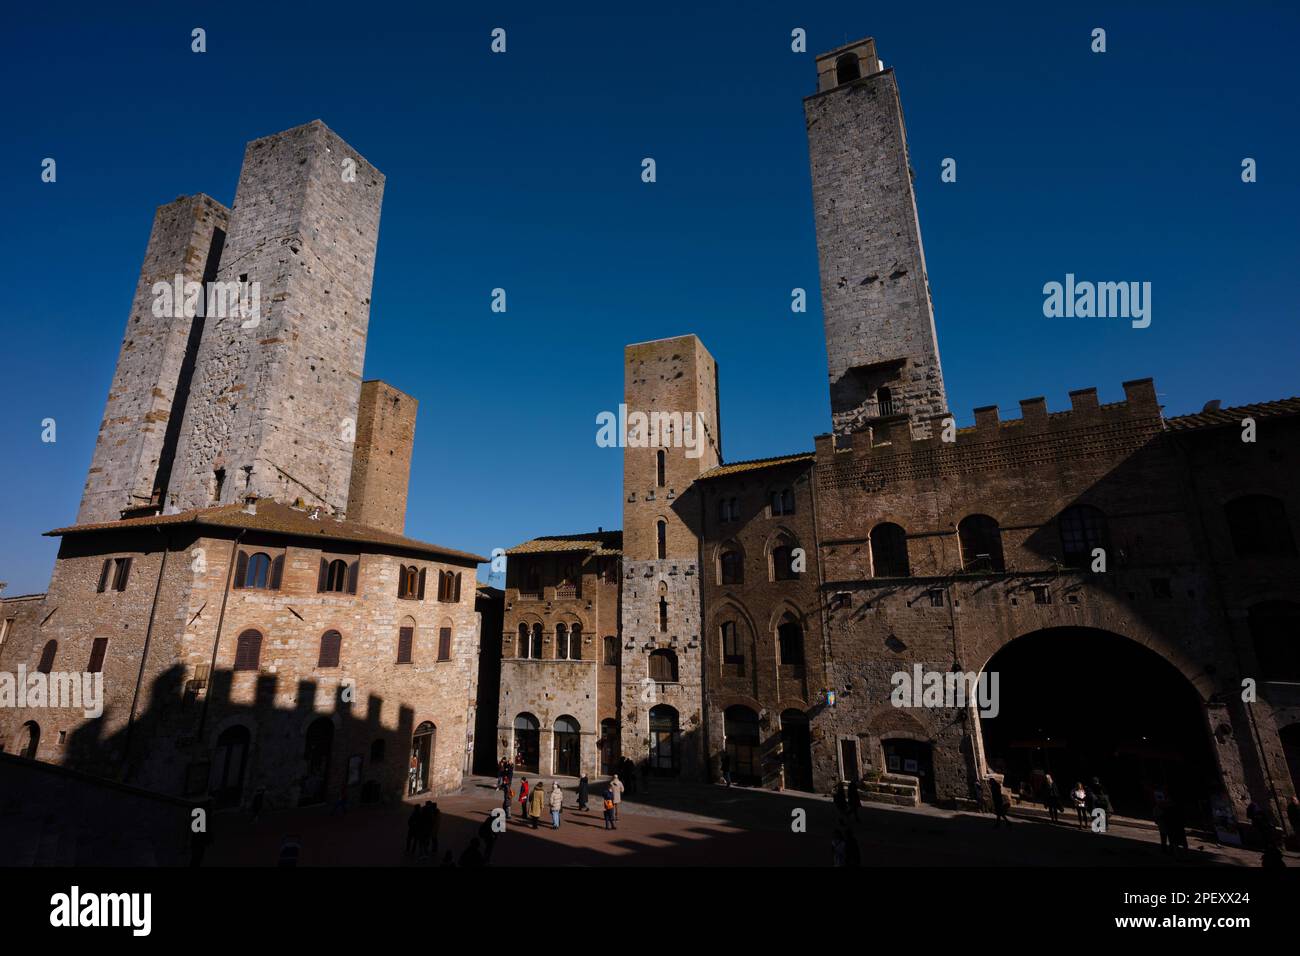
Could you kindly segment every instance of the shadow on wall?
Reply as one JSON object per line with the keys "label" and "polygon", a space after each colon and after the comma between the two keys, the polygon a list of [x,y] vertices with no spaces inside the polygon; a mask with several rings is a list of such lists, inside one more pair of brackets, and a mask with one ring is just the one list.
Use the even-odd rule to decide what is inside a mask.
{"label": "shadow on wall", "polygon": [[63,765],[171,796],[211,800],[214,809],[248,807],[260,791],[266,808],[332,803],[345,795],[349,804],[395,802],[412,792],[429,792],[434,785],[433,768],[440,747],[436,727],[427,722],[415,727],[413,709],[400,706],[396,729],[381,725],[383,698],[370,694],[363,703],[346,700],[335,684],[328,692],[334,698],[328,709],[318,706],[321,687],[314,681],[298,681],[292,708],[276,707],[277,675],[257,673],[252,703],[232,703],[231,692],[236,674],[218,670],[204,689],[184,680],[184,668],[178,664],[159,675],[144,698],[148,705],[131,726],[103,738],[103,720],[89,721],[69,735]]}

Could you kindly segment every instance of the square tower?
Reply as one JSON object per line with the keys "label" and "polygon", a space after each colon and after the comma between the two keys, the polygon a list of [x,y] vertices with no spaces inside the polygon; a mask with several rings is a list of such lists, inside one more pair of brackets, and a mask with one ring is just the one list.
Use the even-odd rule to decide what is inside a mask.
{"label": "square tower", "polygon": [[916,423],[946,413],[947,407],[901,107],[894,73],[880,64],[873,39],[866,39],[817,56],[818,91],[804,100],[811,169],[834,432],[844,436],[900,414]]}
{"label": "square tower", "polygon": [[240,311],[207,317],[167,498],[167,507],[181,510],[233,502],[251,494],[289,503],[299,499],[343,514],[348,500],[384,176],[319,120],[248,144],[217,281],[223,285],[239,283],[259,309],[251,317]]}
{"label": "square tower", "polygon": [[689,335],[627,346],[625,353],[626,446],[624,454],[623,576],[621,622],[623,646],[620,673],[621,737],[622,753],[637,762],[648,760],[653,773],[697,777],[702,770],[703,740],[699,552],[702,514],[697,478],[721,460],[717,363],[696,336]]}
{"label": "square tower", "polygon": [[348,517],[357,522],[397,534],[404,534],[411,460],[418,403],[416,399],[381,381],[371,380],[362,384],[356,438],[348,501]]}
{"label": "square tower", "polygon": [[[204,322],[201,310],[187,310],[183,289],[187,283],[209,283],[216,275],[231,211],[212,198],[201,194],[182,197],[157,209],[77,517],[78,523],[95,523],[119,520],[125,512],[160,508],[175,449],[194,360]],[[165,295],[155,293],[158,285],[165,287]],[[175,295],[178,278],[182,294]]]}

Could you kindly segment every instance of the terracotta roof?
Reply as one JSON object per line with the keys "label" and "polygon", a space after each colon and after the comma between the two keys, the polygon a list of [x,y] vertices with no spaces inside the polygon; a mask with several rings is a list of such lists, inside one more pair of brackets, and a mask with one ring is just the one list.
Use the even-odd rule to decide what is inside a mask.
{"label": "terracotta roof", "polygon": [[622,542],[622,534],[621,530],[549,536],[535,538],[507,550],[506,555],[579,551],[592,551],[599,555],[614,555],[621,554]]}
{"label": "terracotta roof", "polygon": [[1184,430],[1225,425],[1234,425],[1239,426],[1243,418],[1250,417],[1257,419],[1300,414],[1300,396],[1272,401],[1219,409],[1166,418],[1166,426],[1173,430]]}
{"label": "terracotta roof", "polygon": [[702,474],[699,480],[706,480],[740,473],[805,461],[810,462],[814,460],[814,453],[808,452],[790,455],[744,461],[720,465]]}
{"label": "terracotta roof", "polygon": [[169,514],[154,515],[109,522],[82,524],[51,530],[45,536],[61,536],[112,531],[134,528],[195,525],[271,532],[305,537],[375,545],[418,552],[476,563],[488,562],[488,557],[431,544],[349,520],[339,520],[324,514],[318,519],[312,519],[308,513],[271,500],[259,500],[254,514],[249,514],[240,503]]}

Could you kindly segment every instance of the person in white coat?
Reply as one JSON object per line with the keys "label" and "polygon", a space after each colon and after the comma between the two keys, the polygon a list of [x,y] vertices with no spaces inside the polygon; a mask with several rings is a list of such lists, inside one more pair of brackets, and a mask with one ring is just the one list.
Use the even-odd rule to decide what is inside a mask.
{"label": "person in white coat", "polygon": [[617,774],[614,774],[610,783],[609,787],[613,794],[614,812],[614,818],[616,822],[619,817],[619,808],[624,790],[624,785]]}
{"label": "person in white coat", "polygon": [[563,794],[558,780],[553,782],[549,797],[549,803],[552,817],[553,829],[559,830],[560,820],[563,803]]}

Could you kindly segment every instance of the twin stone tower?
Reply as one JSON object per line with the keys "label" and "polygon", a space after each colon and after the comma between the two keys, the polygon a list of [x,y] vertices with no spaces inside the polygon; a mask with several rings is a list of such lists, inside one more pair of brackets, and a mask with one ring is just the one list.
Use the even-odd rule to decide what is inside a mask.
{"label": "twin stone tower", "polygon": [[[78,524],[108,522],[131,516],[232,504],[253,496],[306,505],[398,533],[402,533],[416,402],[385,384],[362,379],[384,176],[319,120],[247,144],[232,210],[203,194],[178,198],[156,214],[78,516]],[[379,443],[394,454],[374,454]],[[185,282],[197,294],[185,298]]]}

